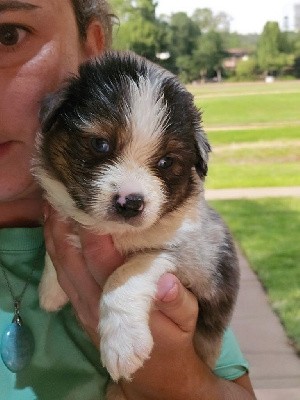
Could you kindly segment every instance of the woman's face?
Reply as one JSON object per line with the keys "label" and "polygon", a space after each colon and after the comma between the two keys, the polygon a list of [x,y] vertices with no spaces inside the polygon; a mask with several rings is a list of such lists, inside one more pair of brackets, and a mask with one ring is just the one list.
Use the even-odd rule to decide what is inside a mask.
{"label": "woman's face", "polygon": [[39,196],[38,191],[30,172],[31,160],[34,149],[34,139],[39,126],[38,117],[40,103],[45,94],[55,90],[62,81],[71,73],[76,73],[79,64],[84,58],[83,50],[79,40],[77,26],[70,0],[0,0],[0,203],[10,201]]}

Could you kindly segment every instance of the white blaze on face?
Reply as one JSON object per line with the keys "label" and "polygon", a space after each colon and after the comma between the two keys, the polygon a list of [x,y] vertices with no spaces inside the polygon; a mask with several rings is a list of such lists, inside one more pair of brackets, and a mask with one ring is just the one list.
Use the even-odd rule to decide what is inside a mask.
{"label": "white blaze on face", "polygon": [[132,153],[134,153],[136,159],[138,153],[142,160],[147,155],[153,154],[160,144],[160,139],[168,123],[168,115],[167,106],[164,102],[163,94],[160,91],[161,83],[157,78],[157,82],[150,81],[150,78],[141,76],[138,83],[131,81],[130,84],[130,104],[127,117],[128,121],[128,126],[131,132],[132,138],[130,145]]}

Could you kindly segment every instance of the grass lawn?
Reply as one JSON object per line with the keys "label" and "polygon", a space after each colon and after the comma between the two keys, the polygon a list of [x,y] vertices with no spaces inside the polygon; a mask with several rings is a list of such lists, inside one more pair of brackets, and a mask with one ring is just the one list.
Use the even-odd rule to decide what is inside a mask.
{"label": "grass lawn", "polygon": [[227,126],[252,125],[263,123],[281,123],[300,122],[300,117],[299,113],[300,105],[300,91],[296,93],[261,94],[236,96],[217,96],[200,99],[196,98],[195,102],[198,108],[202,109],[202,114],[204,127],[208,128],[212,126],[217,127]]}
{"label": "grass lawn", "polygon": [[206,181],[206,187],[209,189],[235,188],[258,187],[270,187],[293,186],[300,186],[300,163],[296,163],[282,164],[278,163],[266,164],[262,170],[261,165],[253,164],[231,165],[227,163],[218,162],[215,163],[211,162],[209,168],[208,177]]}
{"label": "grass lawn", "polygon": [[[274,135],[274,140],[268,141],[255,140],[244,143],[237,140],[230,144],[213,146],[213,150],[210,157],[208,177],[206,183],[207,188],[219,189],[224,188],[268,187],[289,186],[300,186],[300,139],[294,140],[285,138],[284,140],[276,140]],[[288,137],[289,128],[286,131]]]}
{"label": "grass lawn", "polygon": [[196,96],[195,102],[203,111],[204,126],[213,149],[210,160],[207,182],[207,188],[219,189],[230,188],[296,186],[300,186],[300,81],[278,82],[268,85],[260,82],[241,84],[221,84],[193,86],[189,87]]}
{"label": "grass lawn", "polygon": [[300,80],[292,80],[290,81],[276,81],[271,84],[265,84],[265,82],[244,82],[236,83],[222,82],[221,84],[215,83],[210,83],[203,85],[187,85],[187,89],[191,92],[197,97],[222,96],[232,95],[232,96],[244,94],[253,94],[276,93],[287,93],[300,92]]}
{"label": "grass lawn", "polygon": [[295,81],[275,82],[272,84],[266,84],[262,82],[240,83],[242,84],[233,83],[229,84],[225,83],[209,85],[191,85],[187,87],[195,97],[195,103],[202,111],[205,130],[214,127],[234,126],[243,125],[253,125],[261,123],[300,123],[299,109],[300,105],[300,80]]}
{"label": "grass lawn", "polygon": [[[215,84],[189,87],[196,97],[195,102],[203,111],[204,128],[213,147],[206,184],[206,188],[234,188],[284,186],[300,186],[300,80],[291,82],[277,82],[269,85],[262,83],[226,84]],[[294,342],[300,355],[300,198],[274,199],[214,201],[213,206],[221,213],[260,279],[266,289],[273,307],[279,315],[286,329],[287,334]]]}
{"label": "grass lawn", "polygon": [[228,224],[234,236],[245,253],[253,268],[257,273],[266,289],[273,307],[278,314],[286,329],[288,335],[294,342],[296,347],[300,353],[300,248],[299,244],[300,236],[300,199],[287,198],[283,199],[265,199],[253,201],[247,200],[215,201],[210,202],[221,214]]}
{"label": "grass lawn", "polygon": [[[298,126],[269,127],[262,127],[253,129],[233,130],[223,129],[225,130],[213,130],[205,129],[210,142],[213,148],[219,145],[223,145],[235,143],[255,142],[264,141],[274,141],[278,140],[282,141],[291,140],[300,140],[300,121]],[[300,107],[299,109],[299,119],[300,117]]]}

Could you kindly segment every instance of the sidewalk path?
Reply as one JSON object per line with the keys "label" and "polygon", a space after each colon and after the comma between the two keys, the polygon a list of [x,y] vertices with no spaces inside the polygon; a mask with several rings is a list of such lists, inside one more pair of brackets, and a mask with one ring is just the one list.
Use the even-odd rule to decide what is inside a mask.
{"label": "sidewalk path", "polygon": [[259,188],[249,188],[227,189],[210,189],[205,191],[206,195],[205,196],[207,200],[215,200],[222,199],[220,200],[241,199],[250,199],[272,197],[300,197],[300,187],[297,186],[293,187],[281,187]]}
{"label": "sidewalk path", "polygon": [[250,375],[255,391],[258,400],[300,400],[300,358],[295,354],[294,349],[290,345],[287,337],[278,318],[271,309],[265,292],[255,274],[250,268],[246,259],[243,254],[239,251],[239,255],[241,272],[241,285],[235,312],[233,317],[232,326],[238,338],[242,350],[250,364]]}
{"label": "sidewalk path", "polygon": [[[300,400],[300,359],[296,354],[288,339],[278,318],[272,310],[265,292],[255,273],[251,269],[245,256],[238,250],[241,272],[241,285],[235,312],[233,317],[232,326],[237,336],[243,352],[250,363],[250,376],[258,400]],[[206,199],[235,199],[242,198],[249,199],[269,197],[300,197],[300,187],[281,188],[260,188],[220,190],[206,190]]]}

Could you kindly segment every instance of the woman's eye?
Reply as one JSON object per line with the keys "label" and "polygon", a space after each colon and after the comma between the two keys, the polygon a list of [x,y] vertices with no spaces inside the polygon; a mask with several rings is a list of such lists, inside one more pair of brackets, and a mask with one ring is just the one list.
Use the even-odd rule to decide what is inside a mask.
{"label": "woman's eye", "polygon": [[162,169],[166,169],[172,166],[173,165],[173,161],[174,161],[172,157],[166,156],[159,160],[158,165],[159,168]]}
{"label": "woman's eye", "polygon": [[28,32],[27,32],[25,28],[16,25],[10,24],[4,24],[0,25],[0,45],[7,47],[12,47],[20,43],[25,37]]}
{"label": "woman's eye", "polygon": [[95,151],[98,153],[105,154],[109,153],[111,149],[109,142],[105,139],[99,138],[91,138],[90,142],[93,149]]}

